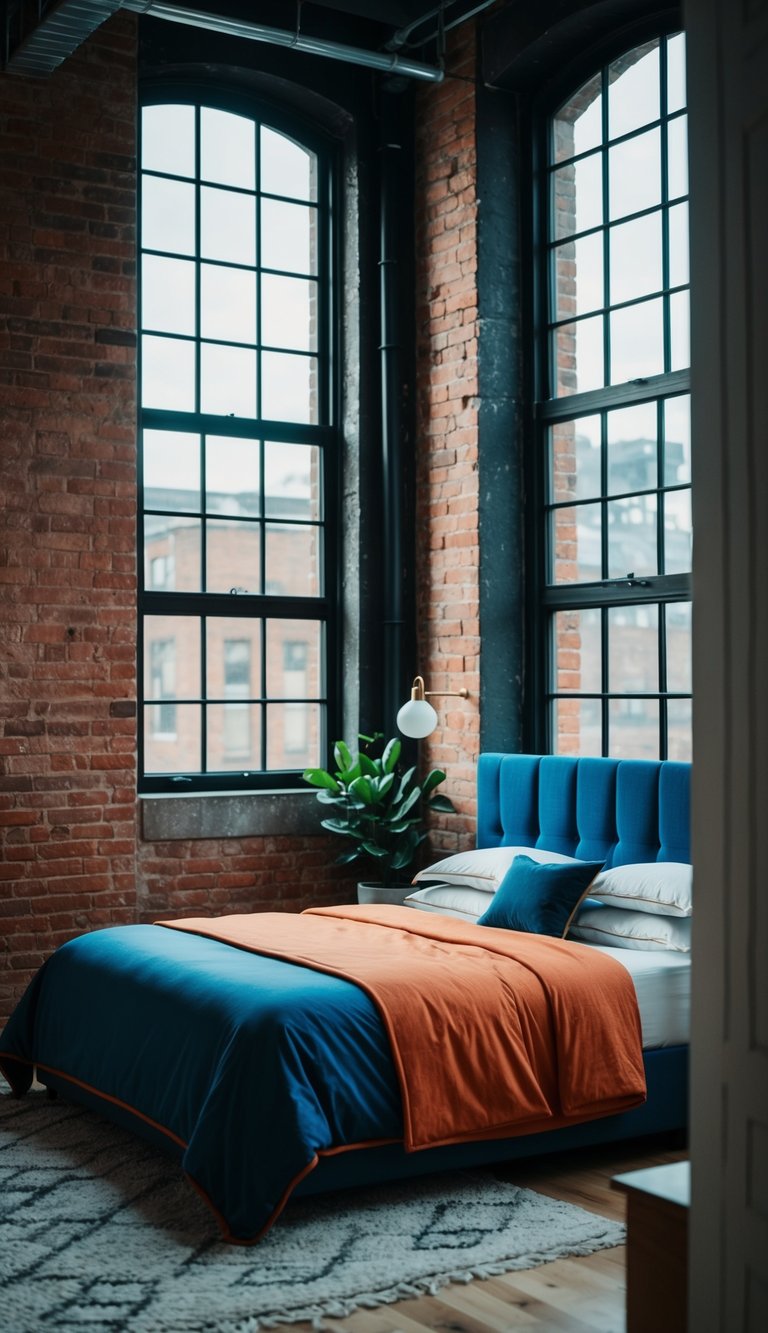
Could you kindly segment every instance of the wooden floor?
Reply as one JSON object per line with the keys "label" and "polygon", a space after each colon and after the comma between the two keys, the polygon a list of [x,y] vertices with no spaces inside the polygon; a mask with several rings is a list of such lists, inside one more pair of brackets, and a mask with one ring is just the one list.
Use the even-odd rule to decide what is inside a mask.
{"label": "wooden floor", "polygon": [[[586,1257],[558,1260],[534,1269],[443,1288],[438,1295],[410,1299],[371,1311],[360,1311],[344,1319],[325,1319],[323,1329],[347,1333],[502,1333],[528,1329],[538,1333],[624,1333],[624,1246]],[[615,1220],[624,1220],[625,1197],[610,1187],[611,1177],[621,1172],[675,1161],[687,1155],[670,1137],[561,1155],[529,1163],[511,1163],[497,1172],[514,1183],[572,1203]],[[310,1324],[291,1325],[293,1333],[311,1333]]]}

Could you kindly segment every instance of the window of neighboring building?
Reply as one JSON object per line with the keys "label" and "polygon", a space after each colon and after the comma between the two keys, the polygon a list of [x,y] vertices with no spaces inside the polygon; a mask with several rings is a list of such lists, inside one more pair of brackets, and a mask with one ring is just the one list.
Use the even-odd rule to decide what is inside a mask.
{"label": "window of neighboring building", "polygon": [[[237,786],[288,784],[304,765],[324,761],[335,644],[333,489],[338,453],[332,375],[332,164],[322,142],[271,113],[187,100],[176,94],[143,106],[141,148],[141,467],[143,578],[140,596],[143,658],[154,664],[159,645],[173,645],[176,667],[172,685],[153,668],[144,672],[143,788],[151,792],[170,788],[180,777],[201,790]],[[283,642],[305,644],[305,667],[287,697],[282,676]],[[171,698],[175,712],[174,741],[159,747],[154,741],[158,700]],[[286,745],[285,736],[295,734],[301,716],[303,745]]]}
{"label": "window of neighboring building", "polygon": [[541,173],[542,330],[537,417],[540,454],[546,461],[542,550],[546,740],[554,753],[691,758],[691,558],[687,132],[684,37],[680,33],[656,37],[608,62],[570,95],[547,121]]}

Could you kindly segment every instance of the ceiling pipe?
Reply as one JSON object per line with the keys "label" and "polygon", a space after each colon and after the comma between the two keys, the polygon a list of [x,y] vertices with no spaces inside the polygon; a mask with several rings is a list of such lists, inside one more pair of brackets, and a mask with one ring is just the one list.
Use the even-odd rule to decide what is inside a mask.
{"label": "ceiling pipe", "polygon": [[249,40],[287,47],[308,54],[325,57],[359,65],[393,75],[403,76],[430,83],[441,83],[445,72],[440,68],[424,64],[396,54],[375,52],[296,32],[267,27],[245,20],[208,13],[168,3],[164,0],[123,0],[122,8],[154,18],[161,19]]}

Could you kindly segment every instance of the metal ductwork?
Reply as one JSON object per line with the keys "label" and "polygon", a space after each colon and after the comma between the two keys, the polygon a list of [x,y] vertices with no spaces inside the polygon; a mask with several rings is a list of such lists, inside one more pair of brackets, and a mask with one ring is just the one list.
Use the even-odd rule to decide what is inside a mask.
{"label": "metal ductwork", "polygon": [[106,20],[121,8],[121,0],[64,0],[60,3],[46,5],[39,0],[36,5],[21,4],[13,19],[20,26],[17,42],[11,49],[6,67],[9,72],[43,75],[50,74],[63,62]]}
{"label": "metal ductwork", "polygon": [[9,22],[6,43],[9,53],[6,67],[8,71],[42,75],[49,74],[71,55],[106,19],[121,10],[239,38],[282,47],[361,66],[387,74],[434,83],[440,83],[445,75],[441,68],[413,60],[396,52],[367,50],[301,32],[269,27],[248,20],[186,7],[162,0],[62,0],[58,3],[47,3],[43,0],[22,0]]}
{"label": "metal ductwork", "polygon": [[293,31],[268,27],[246,20],[191,9],[161,0],[123,0],[123,8],[152,17],[272,45],[278,45],[305,53],[359,65],[392,75],[400,75],[426,82],[438,83],[444,79],[444,71],[439,67],[427,65],[393,53],[372,51],[305,34],[299,30]]}

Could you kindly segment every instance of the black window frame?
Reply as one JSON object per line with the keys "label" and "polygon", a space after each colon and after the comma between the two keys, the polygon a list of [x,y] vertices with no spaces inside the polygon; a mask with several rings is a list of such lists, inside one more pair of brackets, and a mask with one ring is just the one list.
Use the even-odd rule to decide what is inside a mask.
{"label": "black window frame", "polygon": [[[549,223],[551,158],[549,140],[551,122],[559,108],[594,76],[602,75],[603,117],[607,115],[607,67],[615,60],[655,38],[664,39],[682,31],[679,15],[666,11],[597,43],[568,65],[532,103],[529,125],[531,156],[531,244],[533,260],[530,277],[531,350],[528,491],[530,502],[526,519],[527,543],[530,554],[529,615],[530,633],[528,651],[530,737],[534,751],[556,753],[553,720],[555,699],[600,699],[603,756],[610,754],[609,712],[611,699],[659,699],[659,757],[668,758],[667,700],[691,700],[691,692],[667,691],[664,614],[668,604],[692,601],[692,573],[615,578],[605,577],[590,583],[555,583],[550,580],[550,514],[557,506],[550,494],[548,429],[560,422],[602,412],[601,481],[599,500],[602,507],[621,496],[607,495],[605,483],[606,452],[605,413],[613,408],[628,407],[690,393],[690,367],[616,385],[558,396],[549,396],[553,370],[550,307],[550,253],[554,238]],[[609,609],[653,604],[659,607],[659,691],[626,693],[608,690],[608,641],[605,625]],[[552,628],[556,612],[597,608],[601,616],[601,691],[556,691]],[[664,487],[664,435],[659,428],[656,496],[673,489],[690,490],[690,483]],[[663,226],[664,295],[668,298],[668,228]],[[666,106],[666,68],[662,61],[660,91],[662,115]],[[664,333],[665,358],[669,347],[668,299],[664,299]],[[605,560],[606,522],[603,512],[601,543]],[[603,121],[603,155],[609,141]],[[663,543],[663,515],[657,521]],[[603,314],[608,309],[605,303],[596,313]],[[598,231],[608,228],[606,217]]]}
{"label": "black window frame", "polygon": [[[329,737],[337,734],[341,712],[341,606],[342,535],[340,517],[342,451],[341,420],[341,227],[342,170],[338,143],[294,111],[240,89],[227,86],[216,80],[149,78],[140,87],[139,108],[167,103],[209,107],[247,117],[295,140],[317,156],[318,350],[319,423],[313,424],[190,413],[143,407],[139,391],[138,416],[138,630],[137,635],[139,698],[138,755],[138,792],[146,794],[268,790],[302,788],[301,768],[267,769],[266,625],[268,620],[318,621],[321,641],[320,694],[299,702],[319,703],[321,723],[316,760],[324,763]],[[281,443],[319,446],[323,502],[318,553],[324,576],[321,595],[306,597],[261,593],[186,592],[153,590],[145,580],[143,453],[141,443],[144,429],[178,430],[199,433],[203,450],[206,434]],[[144,696],[144,618],[150,615],[199,617],[201,624],[201,696],[181,701],[201,705],[200,772],[145,773],[145,707],[153,702]],[[262,695],[253,701],[262,711],[260,767],[240,771],[203,771],[206,749],[205,704],[228,702],[205,698],[206,617],[260,621]],[[266,523],[284,521],[264,514],[262,488],[262,507],[259,520],[263,553]],[[139,209],[141,202],[141,118],[140,114],[138,163]],[[142,383],[141,340],[139,336],[138,383]],[[201,261],[199,236],[193,258],[199,269]],[[202,489],[200,517],[204,531],[205,493]],[[198,327],[195,356],[199,359],[201,338]],[[275,705],[293,701],[281,697],[268,700]],[[141,278],[139,272],[138,297],[141,311]],[[136,253],[143,254],[140,234]],[[206,559],[203,534],[201,560]],[[198,161],[196,189],[201,180]]]}

